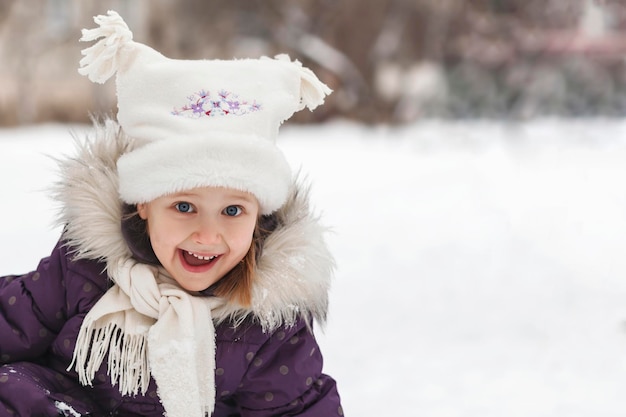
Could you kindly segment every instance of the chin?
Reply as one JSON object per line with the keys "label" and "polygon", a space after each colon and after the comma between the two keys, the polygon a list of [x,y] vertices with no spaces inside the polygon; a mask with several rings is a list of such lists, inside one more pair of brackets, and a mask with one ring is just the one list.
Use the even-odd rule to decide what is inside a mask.
{"label": "chin", "polygon": [[179,285],[185,290],[191,292],[201,292],[207,289],[212,286],[215,282],[194,282],[182,281],[176,280]]}

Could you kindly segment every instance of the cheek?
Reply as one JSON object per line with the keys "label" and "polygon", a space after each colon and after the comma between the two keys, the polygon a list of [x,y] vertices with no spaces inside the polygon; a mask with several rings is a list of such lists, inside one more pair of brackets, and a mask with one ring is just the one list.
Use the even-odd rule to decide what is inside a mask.
{"label": "cheek", "polygon": [[247,253],[252,243],[252,236],[251,234],[249,235],[243,235],[239,236],[236,240],[233,241],[237,249],[237,252],[242,252]]}
{"label": "cheek", "polygon": [[151,244],[155,250],[158,248],[166,248],[176,244],[179,238],[180,228],[175,227],[162,219],[157,222],[147,222],[147,233],[150,239]]}
{"label": "cheek", "polygon": [[233,242],[237,248],[237,252],[242,253],[247,253],[252,243],[253,239],[253,235],[255,227],[255,224],[251,225],[248,225],[240,230],[238,232],[235,239],[233,239]]}

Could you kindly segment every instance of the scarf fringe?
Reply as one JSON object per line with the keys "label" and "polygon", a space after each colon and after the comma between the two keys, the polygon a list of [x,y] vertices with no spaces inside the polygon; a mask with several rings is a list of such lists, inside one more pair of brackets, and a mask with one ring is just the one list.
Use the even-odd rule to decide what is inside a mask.
{"label": "scarf fringe", "polygon": [[72,361],[67,369],[74,367],[78,375],[80,383],[85,386],[93,386],[93,381],[108,351],[108,373],[114,386],[119,383],[119,390],[122,395],[130,395],[145,394],[148,388],[150,377],[147,352],[147,335],[143,334],[131,335],[125,334],[122,329],[114,323],[109,323],[102,327],[98,327],[95,321],[82,325],[76,344]]}

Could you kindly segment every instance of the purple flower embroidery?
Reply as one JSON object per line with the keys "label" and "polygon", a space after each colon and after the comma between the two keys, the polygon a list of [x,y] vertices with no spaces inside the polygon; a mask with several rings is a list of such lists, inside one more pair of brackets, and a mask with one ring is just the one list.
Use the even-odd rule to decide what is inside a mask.
{"label": "purple flower embroidery", "polygon": [[192,95],[187,97],[187,104],[179,108],[174,108],[170,114],[191,118],[195,118],[220,116],[235,115],[242,115],[261,110],[261,104],[255,100],[251,103],[246,100],[240,99],[238,95],[228,91],[220,90],[216,96],[212,97],[210,92],[203,89]]}
{"label": "purple flower embroidery", "polygon": [[203,109],[204,101],[198,101],[198,102],[194,104],[193,102],[191,105],[191,110],[192,110],[194,114],[204,113],[204,107]]}

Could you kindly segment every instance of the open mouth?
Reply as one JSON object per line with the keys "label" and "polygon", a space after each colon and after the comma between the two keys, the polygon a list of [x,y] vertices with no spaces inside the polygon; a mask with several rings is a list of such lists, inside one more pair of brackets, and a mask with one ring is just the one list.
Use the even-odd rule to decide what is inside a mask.
{"label": "open mouth", "polygon": [[220,255],[213,255],[207,256],[201,255],[188,251],[182,250],[181,253],[184,260],[188,265],[197,267],[198,266],[203,266],[208,265],[215,261]]}

